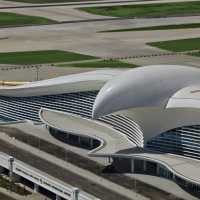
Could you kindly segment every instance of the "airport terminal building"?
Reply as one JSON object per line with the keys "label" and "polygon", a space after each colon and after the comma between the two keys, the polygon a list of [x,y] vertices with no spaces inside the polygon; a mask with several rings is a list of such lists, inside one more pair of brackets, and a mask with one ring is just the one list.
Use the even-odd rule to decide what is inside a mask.
{"label": "airport terminal building", "polygon": [[161,65],[157,66],[151,66],[141,67],[129,70],[114,70],[108,69],[71,75],[45,80],[28,83],[17,86],[4,86],[0,87],[0,118],[3,121],[18,121],[29,120],[39,123],[44,123],[52,135],[65,142],[89,149],[89,156],[106,157],[111,158],[116,169],[127,172],[150,174],[167,178],[174,181],[193,194],[198,196],[200,192],[200,176],[199,172],[200,164],[200,70],[192,67],[167,65]]}

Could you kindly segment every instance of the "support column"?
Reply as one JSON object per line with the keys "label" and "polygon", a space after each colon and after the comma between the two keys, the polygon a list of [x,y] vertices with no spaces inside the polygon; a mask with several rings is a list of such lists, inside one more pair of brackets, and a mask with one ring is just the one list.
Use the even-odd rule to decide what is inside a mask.
{"label": "support column", "polygon": [[69,141],[69,135],[70,134],[66,133],[66,139],[68,143]]}
{"label": "support column", "polygon": [[161,165],[157,164],[156,171],[156,175],[159,176],[160,175],[159,171],[160,173],[160,166]]}
{"label": "support column", "polygon": [[173,172],[173,179],[172,177],[173,181],[176,181],[175,174]]}
{"label": "support column", "polygon": [[39,184],[38,186],[35,182],[34,185],[34,192],[37,193],[39,192]]}
{"label": "support column", "polygon": [[0,174],[4,173],[5,172],[5,168],[4,167],[0,167]]}
{"label": "support column", "polygon": [[144,160],[143,165],[143,169],[145,173],[146,171],[146,161]]}
{"label": "support column", "polygon": [[13,173],[12,177],[12,181],[16,182],[20,182],[21,177],[18,175]]}
{"label": "support column", "polygon": [[133,158],[132,160],[131,158],[131,173],[134,173],[135,172],[135,168],[134,163],[135,163]]}
{"label": "support column", "polygon": [[79,192],[80,192],[78,188],[74,188],[71,195],[71,200],[79,200]]}
{"label": "support column", "polygon": [[78,136],[78,144],[81,145],[81,138],[82,137]]}
{"label": "support column", "polygon": [[111,157],[109,155],[108,159],[108,163],[111,164],[112,162],[111,161]]}
{"label": "support column", "polygon": [[189,183],[186,179],[185,182],[185,188],[188,188]]}
{"label": "support column", "polygon": [[61,200],[61,197],[56,194],[56,200]]}
{"label": "support column", "polygon": [[91,149],[92,147],[93,149],[93,139],[90,138],[89,141],[90,145],[89,143]]}

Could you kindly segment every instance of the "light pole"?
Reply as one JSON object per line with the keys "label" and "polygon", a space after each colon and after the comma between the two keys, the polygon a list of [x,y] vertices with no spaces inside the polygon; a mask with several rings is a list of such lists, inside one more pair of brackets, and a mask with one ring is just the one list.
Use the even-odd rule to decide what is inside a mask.
{"label": "light pole", "polygon": [[13,169],[14,157],[10,156],[9,155],[8,161],[9,167],[9,171],[10,185],[10,191],[12,191],[13,176]]}
{"label": "light pole", "polygon": [[14,157],[10,156],[9,157],[8,161],[9,163],[9,176],[11,181],[12,181],[13,175],[13,169]]}
{"label": "light pole", "polygon": [[38,65],[35,66],[36,70],[36,81],[40,80],[39,79],[39,72],[40,66]]}

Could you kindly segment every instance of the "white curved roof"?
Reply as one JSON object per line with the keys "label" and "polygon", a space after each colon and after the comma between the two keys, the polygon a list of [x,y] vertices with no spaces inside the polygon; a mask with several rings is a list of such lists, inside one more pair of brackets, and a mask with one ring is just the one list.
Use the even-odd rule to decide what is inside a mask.
{"label": "white curved roof", "polygon": [[129,70],[114,78],[110,81],[106,83],[97,96],[94,104],[93,111],[93,117],[97,118],[117,111],[135,107],[165,107],[170,97],[179,90],[185,87],[190,86],[196,84],[200,84],[200,71],[198,68],[182,66],[174,65],[158,65],[156,66],[151,66],[141,67]]}
{"label": "white curved roof", "polygon": [[192,108],[171,108],[167,109],[160,107],[145,107],[141,108],[134,108],[120,111],[114,114],[119,114],[127,117],[132,120],[139,125],[143,134],[144,142],[145,143],[149,140],[158,135],[172,129],[184,126],[188,126],[200,124],[200,109]]}
{"label": "white curved roof", "polygon": [[167,106],[167,108],[181,107],[182,108],[200,108],[200,83],[199,85],[195,85],[187,87],[184,88],[175,93],[169,100]]}
{"label": "white curved roof", "polygon": [[48,95],[75,92],[85,91],[98,90],[108,81],[117,75],[118,75],[124,71],[125,70],[96,70],[98,71],[87,72],[85,73],[75,74],[59,77],[40,81],[32,82],[23,85],[17,86],[1,86],[0,89],[0,95],[7,96],[13,96],[18,97]]}

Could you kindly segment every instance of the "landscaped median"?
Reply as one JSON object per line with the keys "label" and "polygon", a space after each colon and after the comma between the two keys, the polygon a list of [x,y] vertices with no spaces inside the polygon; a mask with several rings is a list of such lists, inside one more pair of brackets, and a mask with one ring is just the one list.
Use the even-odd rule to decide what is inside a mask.
{"label": "landscaped median", "polygon": [[5,27],[11,27],[22,26],[35,25],[39,25],[50,24],[59,23],[56,21],[52,20],[42,17],[31,16],[18,14],[6,12],[0,12],[0,28]]}
{"label": "landscaped median", "polygon": [[37,51],[17,52],[12,52],[0,53],[0,64],[14,64],[18,65],[35,64],[55,63],[69,62],[76,61],[88,60],[92,59],[96,59],[96,57],[80,54],[72,52],[57,50],[45,50],[43,51]]}
{"label": "landscaped median", "polygon": [[100,58],[88,55],[80,54],[72,52],[65,51],[59,50],[43,50],[39,51],[35,51],[17,52],[12,52],[0,53],[0,64],[24,65],[28,65],[47,64],[52,64],[53,66],[60,67],[66,67],[72,68],[70,67],[81,68],[133,68],[138,66],[133,64],[132,64],[113,59],[103,60]]}
{"label": "landscaped median", "polygon": [[194,1],[192,2],[185,2],[165,3],[144,4],[143,4],[116,6],[93,7],[79,8],[80,10],[88,12],[94,14],[107,16],[120,17],[124,18],[135,17],[141,18],[144,17],[163,17],[176,16],[180,16],[199,15],[200,13],[200,1]]}
{"label": "landscaped median", "polygon": [[64,64],[56,65],[59,67],[69,67],[86,68],[132,68],[137,67],[136,65],[127,63],[117,60],[102,60],[98,61],[88,62],[83,62],[71,64]]}
{"label": "landscaped median", "polygon": [[162,49],[174,52],[185,52],[189,51],[200,50],[200,38],[191,38],[187,39],[181,39],[177,40],[163,41],[157,42],[147,43],[148,45],[156,47]]}
{"label": "landscaped median", "polygon": [[[79,2],[80,0],[9,0],[10,1],[17,2],[21,2],[35,4],[40,4],[53,3],[51,4],[56,3],[54,4],[59,3],[66,3],[75,2]],[[80,1],[89,1],[87,0],[82,0]]]}

